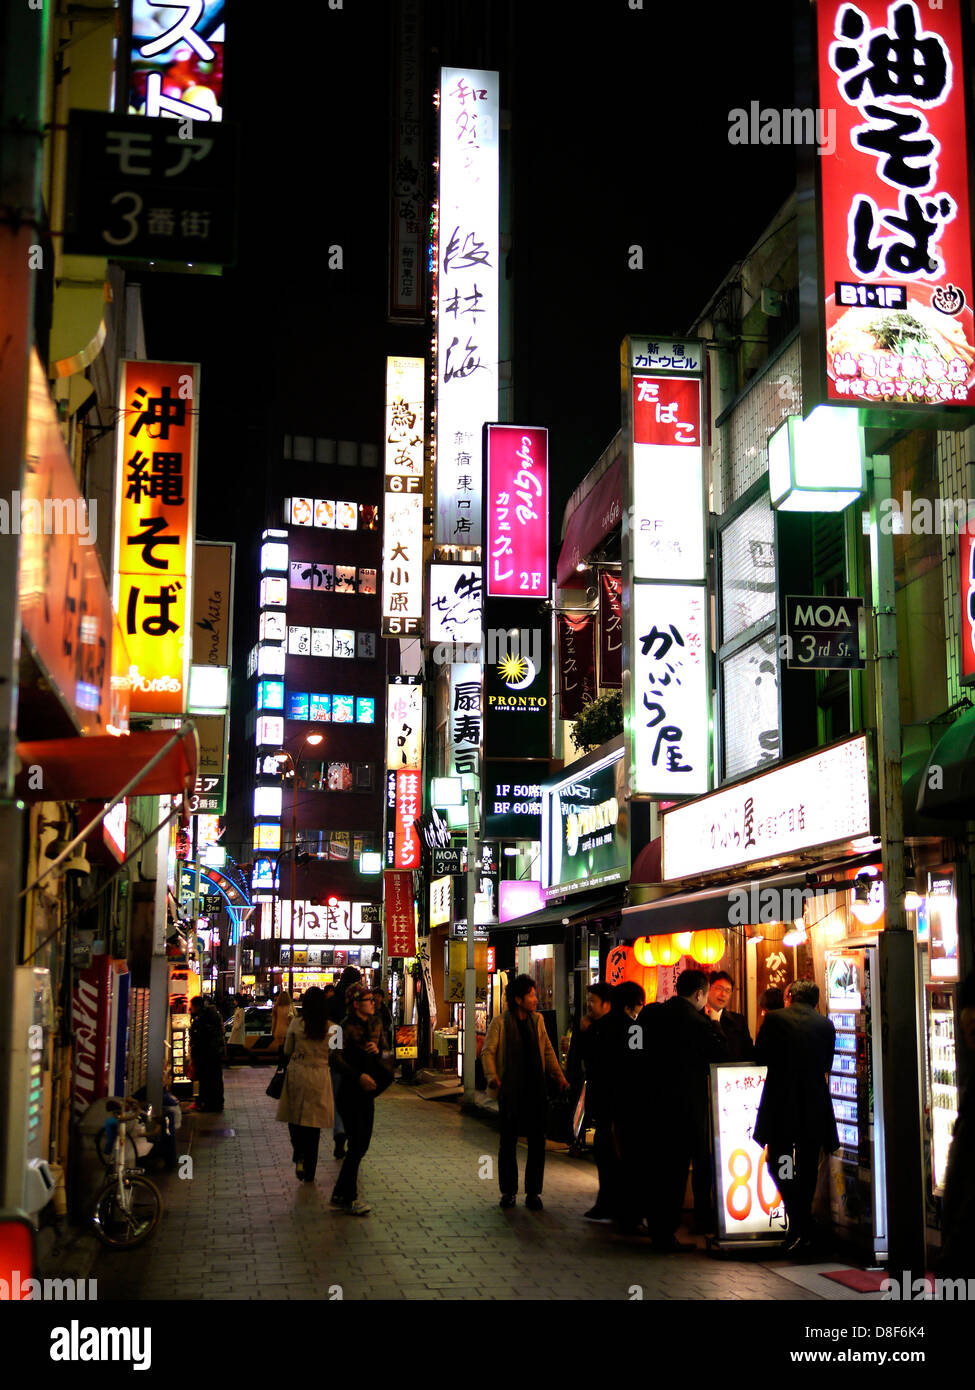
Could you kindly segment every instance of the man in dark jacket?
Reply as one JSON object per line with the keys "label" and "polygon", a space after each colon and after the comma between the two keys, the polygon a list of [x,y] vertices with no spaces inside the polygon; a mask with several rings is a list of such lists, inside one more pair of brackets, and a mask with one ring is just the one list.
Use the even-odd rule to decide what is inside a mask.
{"label": "man in dark jacket", "polygon": [[641,1014],[648,1057],[651,1107],[660,1124],[652,1151],[649,1224],[655,1248],[671,1251],[696,1248],[677,1240],[689,1167],[694,1159],[711,1161],[708,1145],[708,1087],[710,1063],[727,1060],[727,1042],[720,1030],[704,1013],[710,981],[703,971],[688,968],[677,977],[676,994],[661,1005],[652,1005]]}
{"label": "man in dark jacket", "polygon": [[787,987],[785,1009],[768,1013],[757,1037],[755,1061],[768,1067],[754,1132],[755,1143],[768,1146],[767,1166],[784,1200],[790,1227],[786,1250],[802,1253],[812,1245],[812,1204],[815,1193],[821,1148],[831,1154],[840,1146],[827,1081],[835,1046],[835,1029],[831,1021],[817,1012],[819,989],[813,981],[795,981]]}
{"label": "man in dark jacket", "polygon": [[195,1109],[219,1114],[224,1108],[224,1094],[222,1069],[225,1047],[223,1023],[215,1006],[198,995],[191,1000],[191,1018],[189,1037],[191,1059],[198,1083],[198,1100]]}
{"label": "man in dark jacket", "polygon": [[606,983],[595,983],[587,990],[587,1023],[578,1040],[586,1082],[586,1113],[595,1127],[594,1152],[599,1182],[596,1204],[583,1215],[586,1220],[609,1223],[618,1215],[619,1185],[618,1161],[612,1137],[612,1096],[614,1059],[612,1053],[613,1032],[611,1018],[614,988]]}
{"label": "man in dark jacket", "polygon": [[731,975],[724,971],[711,972],[709,990],[705,1010],[708,1017],[717,1024],[728,1043],[728,1062],[749,1061],[754,1055],[754,1047],[745,1016],[728,1008],[734,989],[734,981]]}

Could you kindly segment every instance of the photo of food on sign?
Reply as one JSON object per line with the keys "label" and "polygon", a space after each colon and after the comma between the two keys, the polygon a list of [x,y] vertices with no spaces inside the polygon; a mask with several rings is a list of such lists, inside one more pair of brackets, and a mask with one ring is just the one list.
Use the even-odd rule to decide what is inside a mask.
{"label": "photo of food on sign", "polygon": [[[835,383],[848,383],[847,389],[853,394],[896,400],[967,400],[968,388],[975,378],[975,348],[972,311],[965,307],[956,318],[911,298],[906,309],[854,307],[838,310],[834,300],[827,302],[827,353],[829,374]],[[878,298],[883,298],[885,287],[877,286]]]}

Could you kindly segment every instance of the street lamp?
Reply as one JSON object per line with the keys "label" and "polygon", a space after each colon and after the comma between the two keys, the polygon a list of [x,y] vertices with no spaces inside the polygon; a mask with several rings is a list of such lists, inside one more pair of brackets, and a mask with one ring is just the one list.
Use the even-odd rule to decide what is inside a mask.
{"label": "street lamp", "polygon": [[[296,757],[286,750],[275,755],[276,761],[280,764],[290,763],[294,780],[292,802],[292,834],[290,850],[292,861],[289,937],[291,946],[289,962],[289,995],[293,995],[294,937],[294,909],[296,885],[297,850],[298,769],[304,750],[310,746],[317,746],[323,742],[323,735],[319,733],[310,733],[302,740]],[[278,900],[280,903],[280,872],[278,882]],[[284,776],[284,767],[280,770]]]}

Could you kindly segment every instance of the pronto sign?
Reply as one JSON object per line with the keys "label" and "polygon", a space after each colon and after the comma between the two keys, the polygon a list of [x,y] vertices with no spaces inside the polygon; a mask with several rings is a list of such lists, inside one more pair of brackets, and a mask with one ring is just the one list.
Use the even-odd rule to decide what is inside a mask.
{"label": "pronto sign", "polygon": [[621,737],[611,751],[593,760],[583,759],[555,782],[542,785],[542,888],[545,900],[621,881],[629,876],[629,818],[626,799],[624,750]]}
{"label": "pronto sign", "polygon": [[673,880],[801,852],[819,846],[873,838],[867,735],[858,736],[667,812],[663,816],[663,880]]}
{"label": "pronto sign", "polygon": [[817,5],[818,107],[836,114],[836,151],[818,162],[821,183],[822,311],[825,317],[826,399],[865,406],[975,404],[975,345],[963,58],[960,0],[921,5],[912,0],[862,0],[857,4],[820,0]]}
{"label": "pronto sign", "polygon": [[196,476],[196,443],[199,402],[198,368],[195,364],[125,361],[120,374],[115,510],[114,599],[130,655],[131,714],[174,715],[185,711],[192,642],[191,626]]}

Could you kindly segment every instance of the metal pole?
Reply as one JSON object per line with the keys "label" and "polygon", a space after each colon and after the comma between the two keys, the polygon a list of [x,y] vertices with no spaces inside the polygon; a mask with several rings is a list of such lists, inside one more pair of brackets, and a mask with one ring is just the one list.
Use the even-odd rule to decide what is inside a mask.
{"label": "metal pole", "polygon": [[465,791],[468,809],[467,850],[467,904],[463,1068],[464,1104],[473,1104],[475,1088],[476,1035],[475,1013],[476,995],[475,944],[475,915],[476,893],[480,866],[479,829],[479,787]]}
{"label": "metal pole", "polygon": [[[33,341],[33,249],[37,243],[41,203],[46,14],[22,4],[5,7],[4,43],[0,43],[0,241],[0,303],[3,307],[3,350],[0,354],[0,494],[8,498],[23,491],[29,365]],[[25,1039],[15,1037],[15,972],[18,965],[22,914],[19,900],[24,805],[14,797],[14,755],[16,742],[20,633],[18,595],[20,535],[0,536],[0,583],[6,600],[0,607],[0,845],[0,1066],[0,1163],[3,1167],[0,1206],[8,1210],[22,1207],[26,1164],[26,1110],[23,1101],[26,1078],[17,1075]]]}
{"label": "metal pole", "polygon": [[289,923],[290,954],[289,961],[289,992],[293,1003],[294,993],[294,923],[297,856],[297,817],[298,795],[298,769],[296,761],[292,757],[293,779],[291,866],[291,889]]}
{"label": "metal pole", "polygon": [[880,525],[882,503],[890,497],[890,459],[885,455],[870,456],[870,533],[872,604],[876,620],[876,725],[886,929],[879,933],[881,1032],[888,1244],[888,1267],[896,1279],[909,1270],[915,1275],[925,1269],[924,1175],[920,1103],[915,941],[907,926],[904,909],[903,800],[895,580],[892,534]]}
{"label": "metal pole", "polygon": [[[149,1102],[157,1116],[162,1116],[163,1078],[166,1056],[167,1033],[169,1014],[169,971],[166,953],[168,883],[167,879],[169,840],[167,835],[160,834],[157,838],[152,951],[150,977],[147,1090]],[[158,821],[164,820],[169,810],[169,797],[163,797],[158,800]]]}

